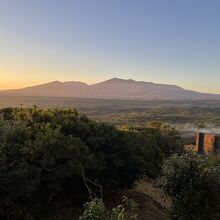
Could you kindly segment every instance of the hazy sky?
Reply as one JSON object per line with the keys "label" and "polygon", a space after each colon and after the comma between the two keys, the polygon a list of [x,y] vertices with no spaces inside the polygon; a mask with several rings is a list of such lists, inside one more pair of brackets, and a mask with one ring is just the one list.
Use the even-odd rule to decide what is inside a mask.
{"label": "hazy sky", "polygon": [[0,89],[11,88],[17,88],[56,80],[65,81],[83,81],[89,83],[97,82],[114,77],[129,78],[160,83],[176,84],[186,88],[200,91],[220,93],[220,0],[58,0],[0,0]]}

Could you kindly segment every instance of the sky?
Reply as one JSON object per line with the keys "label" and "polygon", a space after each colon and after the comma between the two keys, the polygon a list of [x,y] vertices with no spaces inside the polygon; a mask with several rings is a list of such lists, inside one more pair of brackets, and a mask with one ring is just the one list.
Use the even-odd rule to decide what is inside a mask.
{"label": "sky", "polygon": [[115,77],[167,84],[175,84],[185,88],[203,92],[220,93],[220,0],[215,0],[0,0],[0,89],[19,88],[57,80],[62,81],[81,81],[91,84]]}

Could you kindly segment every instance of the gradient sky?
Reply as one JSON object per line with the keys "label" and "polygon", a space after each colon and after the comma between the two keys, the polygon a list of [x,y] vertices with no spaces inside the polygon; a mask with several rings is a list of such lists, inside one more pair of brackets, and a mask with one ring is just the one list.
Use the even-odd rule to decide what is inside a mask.
{"label": "gradient sky", "polygon": [[65,81],[80,81],[92,83],[115,77],[179,85],[185,88],[205,92],[220,93],[220,0],[58,0],[0,0],[0,89],[24,87],[56,80]]}

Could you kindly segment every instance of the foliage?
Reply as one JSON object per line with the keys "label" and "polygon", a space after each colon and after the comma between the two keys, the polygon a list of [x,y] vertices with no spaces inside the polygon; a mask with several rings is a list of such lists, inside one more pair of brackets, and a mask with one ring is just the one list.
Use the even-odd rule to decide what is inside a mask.
{"label": "foliage", "polygon": [[188,153],[180,156],[174,155],[163,164],[162,171],[162,176],[159,180],[159,184],[167,194],[171,197],[172,201],[172,219],[196,219],[200,220],[213,219],[220,219],[220,160],[214,157],[208,158],[202,158],[190,153]]}
{"label": "foliage", "polygon": [[39,218],[57,210],[62,206],[81,205],[88,198],[88,194],[85,182],[89,185],[90,189],[95,192],[97,190],[91,182],[97,182],[103,187],[104,191],[123,188],[132,186],[136,180],[140,179],[145,175],[154,178],[158,175],[161,161],[174,152],[178,152],[181,148],[178,135],[169,127],[165,129],[157,128],[151,128],[120,130],[108,124],[93,121],[82,115],[75,110],[67,109],[40,109],[35,106],[31,108],[11,108],[0,110],[0,199],[0,219],[24,219],[24,216],[32,216]]}
{"label": "foliage", "polygon": [[167,125],[162,124],[157,122],[155,122],[146,127],[129,126],[125,126],[121,129],[128,132],[134,141],[133,145],[139,146],[143,146],[143,153],[142,153],[144,161],[143,167],[146,176],[152,179],[156,178],[160,172],[161,163],[165,157],[166,158],[175,153],[181,153],[184,151],[179,134],[175,129]]}
{"label": "foliage", "polygon": [[103,202],[101,199],[96,198],[91,201],[84,204],[84,210],[82,218],[81,216],[80,219],[81,220],[103,220],[107,219],[107,212]]}
{"label": "foliage", "polygon": [[80,218],[80,220],[136,220],[137,216],[136,211],[138,204],[124,196],[121,204],[114,208],[110,211],[107,211],[106,207],[101,199],[96,198],[89,202],[85,203],[83,215]]}

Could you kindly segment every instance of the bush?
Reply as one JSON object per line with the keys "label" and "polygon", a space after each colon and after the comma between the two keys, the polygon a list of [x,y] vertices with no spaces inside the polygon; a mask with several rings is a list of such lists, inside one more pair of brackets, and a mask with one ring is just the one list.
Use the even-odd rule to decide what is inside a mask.
{"label": "bush", "polygon": [[[158,175],[161,161],[176,150],[179,151],[179,139],[171,132],[162,134],[161,129],[151,128],[153,129],[127,130],[118,130],[113,126],[103,123],[98,123],[89,119],[85,116],[80,114],[75,110],[67,109],[41,109],[35,107],[31,108],[11,108],[0,110],[0,198],[0,219],[8,219],[9,217],[15,219],[24,219],[24,216],[32,216],[40,218],[52,212],[56,212],[60,207],[64,206],[81,205],[88,199],[88,195],[85,180],[93,192],[97,191],[95,186],[90,184],[90,180],[97,182],[102,186],[104,191],[123,188],[132,186],[136,180],[140,179],[145,175],[154,178]],[[169,147],[170,143],[175,147]]]}
{"label": "bush", "polygon": [[107,212],[104,204],[102,200],[97,198],[96,198],[89,202],[85,203],[84,206],[84,210],[82,218],[81,216],[80,219],[81,220],[106,220],[107,218]]}
{"label": "bush", "polygon": [[220,218],[220,161],[216,158],[201,158],[196,155],[189,153],[179,156],[175,155],[171,157],[171,158],[164,162],[162,169],[162,175],[158,182],[166,194],[170,196],[172,200],[172,211],[171,215],[173,219],[193,219],[204,220],[211,219],[215,220]]}
{"label": "bush", "polygon": [[92,155],[90,155],[88,147],[83,144],[80,139],[73,137],[64,137],[57,129],[53,130],[47,126],[43,126],[37,132],[19,123],[10,126],[6,123],[4,131],[1,135],[0,142],[0,192],[1,196],[0,205],[0,216],[3,215],[5,220],[9,214],[13,213],[17,218],[19,215],[24,216],[28,213],[39,216],[43,215],[53,205],[58,206],[60,200],[67,198],[71,200],[76,200],[79,198],[77,190],[84,191],[83,182],[81,176],[81,165],[85,169],[92,166]]}
{"label": "bush", "polygon": [[136,211],[138,204],[124,196],[122,202],[122,204],[114,208],[110,211],[107,211],[106,207],[101,199],[96,198],[89,202],[85,203],[84,208],[83,214],[80,218],[80,220],[136,220],[137,216]]}

